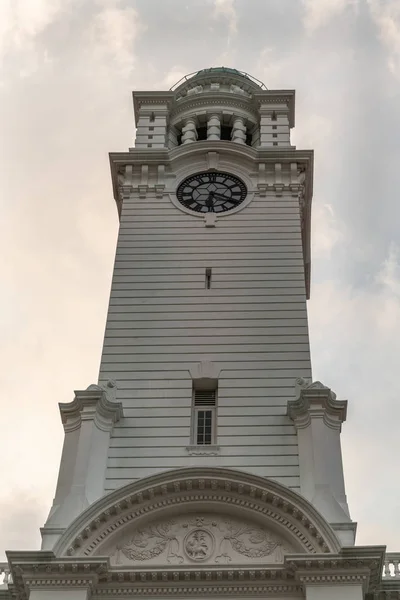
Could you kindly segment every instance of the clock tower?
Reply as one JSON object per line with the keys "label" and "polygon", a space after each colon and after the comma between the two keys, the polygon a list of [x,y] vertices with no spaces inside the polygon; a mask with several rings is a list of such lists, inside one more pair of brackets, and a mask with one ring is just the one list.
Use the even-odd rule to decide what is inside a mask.
{"label": "clock tower", "polygon": [[[326,387],[312,387],[306,303],[310,287],[310,217],[313,171],[313,152],[292,147],[289,133],[294,125],[294,90],[270,90],[249,75],[233,69],[210,68],[184,78],[168,92],[133,92],[136,133],[135,145],[127,152],[110,153],[111,172],[120,225],[98,386],[78,393],[72,405],[60,406],[66,434],[57,493],[51,514],[43,531],[44,547],[51,547],[60,530],[95,500],[132,482],[169,470],[187,467],[230,468],[272,480],[304,496],[316,506],[347,541],[353,543],[353,528],[346,504],[339,436],[346,409]],[[105,406],[100,411],[94,398],[104,393]]]}
{"label": "clock tower", "polygon": [[312,380],[306,302],[310,292],[310,222],[313,176],[313,151],[294,148],[289,137],[294,124],[295,91],[270,89],[244,72],[222,67],[205,69],[184,78],[168,91],[133,92],[136,135],[134,146],[127,151],[110,153],[112,184],[120,222],[113,278],[98,382],[76,393],[71,403],[59,405],[65,437],[54,503],[42,532],[41,552],[8,552],[16,598],[78,600],[124,597],[253,597],[362,600],[366,592],[379,590],[384,547],[354,547],[355,523],[350,519],[345,492],[339,435],[348,407],[324,384]]}

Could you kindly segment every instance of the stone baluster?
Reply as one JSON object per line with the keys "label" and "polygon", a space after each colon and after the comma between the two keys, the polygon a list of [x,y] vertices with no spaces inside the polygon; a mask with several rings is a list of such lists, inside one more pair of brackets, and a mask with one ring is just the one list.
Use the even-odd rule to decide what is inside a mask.
{"label": "stone baluster", "polygon": [[219,115],[214,114],[209,117],[207,124],[207,140],[221,140],[221,124]]}
{"label": "stone baluster", "polygon": [[391,575],[390,568],[390,564],[391,562],[388,555],[386,553],[384,561],[384,571],[383,573],[384,577],[390,577]]}
{"label": "stone baluster", "polygon": [[191,143],[196,141],[198,136],[196,126],[196,122],[195,118],[191,117],[185,120],[185,123],[182,129],[182,145],[184,144]]}
{"label": "stone baluster", "polygon": [[397,579],[398,578],[400,577],[400,572],[399,565],[400,567],[400,562],[399,558],[397,558],[393,560],[394,568],[394,575]]}
{"label": "stone baluster", "polygon": [[239,144],[246,144],[246,127],[244,124],[244,119],[241,117],[235,117],[233,122],[232,135],[232,141]]}
{"label": "stone baluster", "polygon": [[10,570],[8,563],[0,563],[0,587],[2,586],[6,586],[11,583],[12,583],[12,578]]}

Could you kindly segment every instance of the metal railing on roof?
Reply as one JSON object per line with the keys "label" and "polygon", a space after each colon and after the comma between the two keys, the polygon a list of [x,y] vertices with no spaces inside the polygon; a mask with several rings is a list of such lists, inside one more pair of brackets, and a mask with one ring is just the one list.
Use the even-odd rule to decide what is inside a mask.
{"label": "metal railing on roof", "polygon": [[185,82],[189,80],[196,75],[209,72],[210,74],[217,73],[220,69],[221,73],[234,74],[236,73],[249,79],[254,83],[255,83],[264,90],[268,90],[264,83],[259,80],[255,77],[246,72],[235,69],[231,69],[223,67],[214,67],[216,68],[205,69],[198,71],[193,72],[188,74],[184,76],[176,83],[170,87],[170,91],[174,90],[178,87]]}

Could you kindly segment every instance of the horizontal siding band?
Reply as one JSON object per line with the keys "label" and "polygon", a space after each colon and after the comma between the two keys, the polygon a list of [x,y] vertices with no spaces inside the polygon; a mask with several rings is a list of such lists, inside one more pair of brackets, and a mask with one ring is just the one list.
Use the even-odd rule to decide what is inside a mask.
{"label": "horizontal siding band", "polygon": [[[198,346],[207,345],[213,345],[216,339],[215,334],[190,336],[181,333],[179,336],[155,336],[149,337],[145,336],[125,337],[122,339],[119,337],[106,337],[104,346],[108,353],[116,352],[115,347],[123,344],[124,348],[141,347],[168,346],[168,347],[176,345],[182,346],[194,344]],[[263,334],[243,335],[230,335],[226,334],[218,337],[219,344],[252,344],[273,345],[304,344],[308,346],[308,339],[306,335],[267,335]]]}
{"label": "horizontal siding band", "polygon": [[[108,467],[106,473],[106,479],[127,480],[135,479],[137,477],[141,478],[147,476],[146,472],[154,469],[159,472],[163,468],[179,468],[180,464],[168,466],[166,465],[137,466],[129,468],[116,468]],[[257,463],[248,466],[252,468],[261,468],[264,472],[264,476],[273,477],[297,477],[299,473],[299,469],[297,465],[283,465],[277,466],[265,464],[260,461]],[[199,465],[204,465],[208,463],[218,465],[220,457],[191,457],[191,462],[192,466]],[[243,466],[240,460],[233,461],[229,468],[234,468],[242,470]],[[248,468],[245,469],[249,472]]]}
{"label": "horizontal siding band", "polygon": [[[264,234],[269,236],[269,234],[278,233],[288,234],[301,232],[301,226],[299,220],[296,224],[292,221],[275,221],[271,225],[255,221],[253,226],[247,226],[247,232],[249,229],[254,233]],[[128,234],[135,237],[136,232],[151,238],[154,235],[158,235],[158,231],[165,231],[165,223],[161,222],[152,222],[142,223],[135,227],[135,223],[121,223],[119,231],[124,235]],[[204,231],[204,220],[200,217],[197,221],[187,222],[179,222],[175,221],[173,226],[168,227],[168,234],[173,235],[188,234],[189,232],[196,233],[200,231]],[[223,219],[218,220],[218,227],[215,231],[221,232],[220,235],[227,233],[233,235],[238,231],[243,231],[243,225],[240,221],[225,223]]]}
{"label": "horizontal siding band", "polygon": [[[134,416],[125,416],[118,421],[118,425],[115,426],[114,430],[119,432],[123,429],[131,429],[134,434],[138,430],[169,427],[173,428],[186,427],[190,427],[191,415],[189,410],[186,415],[180,417],[167,413],[166,415],[146,417]],[[251,430],[255,427],[293,426],[292,421],[285,415],[262,415],[255,421],[252,417],[244,416],[229,416],[221,415],[218,411],[218,429],[223,436],[224,428],[230,427],[243,428],[247,427]]]}
{"label": "horizontal siding band", "polygon": [[[107,472],[107,478],[111,478],[130,477],[130,473],[139,467],[144,468],[150,467],[153,468],[162,467],[171,469],[176,468],[187,467],[189,463],[192,467],[204,465],[204,457],[191,456],[188,460],[188,456],[176,457],[168,457],[160,456],[155,458],[147,457],[141,457],[136,460],[132,458],[113,457],[108,459]],[[296,455],[269,456],[263,455],[262,457],[254,456],[250,456],[246,457],[246,465],[268,467],[276,468],[276,473],[281,472],[279,467],[282,467],[284,472],[288,471],[290,475],[297,475],[299,461]],[[241,462],[240,458],[233,456],[218,456],[218,465],[221,467],[238,467]]]}
{"label": "horizontal siding band", "polygon": [[215,353],[211,352],[204,353],[197,351],[190,353],[181,354],[170,352],[154,354],[150,356],[138,354],[120,355],[118,356],[105,354],[104,366],[108,364],[113,368],[115,372],[124,371],[131,362],[139,363],[154,363],[165,362],[166,358],[173,359],[177,362],[188,363],[206,361],[226,362],[231,361],[240,361],[244,362],[277,360],[278,361],[305,360],[309,359],[309,351],[305,351],[291,352],[287,351],[275,352],[249,352],[244,354],[239,348],[230,352]]}
{"label": "horizontal siding band", "polygon": [[293,272],[290,270],[296,267],[300,268],[302,264],[302,260],[297,257],[288,259],[273,259],[268,252],[249,250],[249,252],[242,252],[236,247],[232,249],[227,248],[219,253],[215,252],[200,251],[191,253],[187,252],[183,249],[176,253],[167,251],[161,247],[158,252],[146,252],[142,254],[136,252],[125,255],[118,255],[116,258],[115,267],[124,268],[134,267],[139,261],[149,263],[154,262],[156,267],[158,261],[171,263],[170,267],[174,266],[174,261],[179,260],[179,263],[175,263],[177,267],[182,260],[181,266],[186,266],[189,262],[194,266],[200,267],[204,260],[212,260],[212,264],[216,264],[220,261],[231,261],[231,266],[240,265],[245,267],[248,261],[257,261],[265,267],[266,273],[275,272],[275,271],[269,269],[281,269],[276,272]]}
{"label": "horizontal siding band", "polygon": [[[132,277],[148,275],[153,277],[159,275],[168,276],[173,280],[174,276],[195,276],[204,275],[204,265],[194,267],[190,265],[184,266],[180,263],[173,268],[168,266],[163,266],[159,264],[153,267],[148,267],[148,265],[140,263],[130,268],[130,273]],[[215,276],[233,276],[237,277],[243,275],[269,275],[268,268],[264,263],[254,266],[241,266],[225,264],[219,267],[213,263],[213,272]]]}
{"label": "horizontal siding band", "polygon": [[242,281],[239,279],[236,281],[214,281],[211,290],[205,290],[205,278],[199,278],[198,282],[177,283],[169,282],[161,284],[157,283],[135,283],[135,279],[128,273],[119,272],[119,276],[114,276],[112,298],[124,291],[129,291],[129,295],[133,297],[147,297],[151,295],[161,297],[167,294],[169,290],[174,291],[174,296],[178,295],[195,296],[197,295],[198,299],[206,299],[216,296],[225,296],[240,295],[241,292],[248,296],[253,295],[265,295],[269,293],[277,294],[277,287],[281,293],[285,286],[289,294],[301,292],[305,290],[303,274],[300,273],[296,274],[286,275],[286,279],[275,274],[269,275],[268,280],[252,282]]}
{"label": "horizontal siding band", "polygon": [[[247,472],[261,477],[268,477],[290,489],[300,494],[300,486],[299,477],[272,477],[265,473],[263,469],[257,468],[247,469]],[[104,492],[105,494],[113,491],[129,483],[135,482],[139,479],[144,476],[148,476],[155,474],[160,471],[151,472],[147,471],[144,475],[139,476],[133,479],[126,480],[122,479],[106,479],[105,483]]]}
{"label": "horizontal siding band", "polygon": [[[218,310],[215,308],[206,313],[192,307],[193,312],[187,311],[182,317],[182,322],[186,321],[206,321],[210,320],[225,321],[234,319],[243,320],[261,320],[276,319],[293,320],[306,319],[307,315],[305,307],[294,310],[260,310],[258,311],[249,309],[240,311],[226,310],[226,305],[219,308],[224,310]],[[144,312],[121,312],[109,313],[109,322],[123,321],[127,323],[130,321],[144,321],[148,320],[153,321],[162,319],[164,323],[177,318],[177,314],[168,307],[168,310],[162,310],[158,311],[152,310]]]}
{"label": "horizontal siding band", "polygon": [[168,303],[164,305],[163,303],[151,304],[143,303],[131,305],[127,304],[110,305],[109,310],[109,314],[128,314],[132,313],[139,314],[168,314],[178,312],[179,314],[186,313],[193,311],[204,314],[213,313],[226,315],[230,313],[248,313],[250,310],[256,319],[261,315],[265,314],[267,319],[273,313],[282,314],[289,313],[289,316],[293,314],[304,316],[306,313],[306,302],[268,303],[243,303],[237,302],[233,304],[229,302],[215,303],[208,301],[200,304],[191,303],[189,304],[174,304]]}
{"label": "horizontal siding band", "polygon": [[279,342],[283,343],[284,337],[293,338],[306,335],[307,329],[307,325],[300,326],[286,325],[284,329],[276,326],[272,322],[269,326],[264,324],[261,328],[240,326],[233,329],[222,327],[203,327],[197,323],[193,326],[183,329],[170,328],[166,327],[158,330],[149,330],[148,328],[128,327],[122,329],[118,324],[115,328],[110,324],[106,332],[106,341],[111,340],[120,341],[121,345],[127,343],[128,339],[143,338],[150,339],[150,335],[161,340],[164,337],[176,340],[181,337],[186,338],[195,338],[198,336],[220,336],[229,338],[231,336],[245,337],[247,335],[256,339],[257,335],[267,337],[271,339],[277,338]]}
{"label": "horizontal siding band", "polygon": [[[301,295],[289,295],[285,296],[275,296],[265,297],[259,296],[255,298],[250,296],[243,296],[230,298],[229,300],[225,297],[213,296],[209,298],[203,297],[201,306],[209,308],[220,308],[220,305],[225,306],[229,304],[234,310],[238,307],[246,309],[250,306],[257,310],[264,308],[271,310],[286,310],[299,307],[303,309],[306,307],[305,297]],[[147,298],[128,298],[130,297],[119,298],[111,297],[110,302],[110,307],[120,310],[120,307],[138,307],[148,308],[161,306],[164,307],[168,306],[168,310],[173,310],[173,307],[184,307],[188,309],[194,306],[198,306],[199,297],[169,298],[165,298],[161,300],[156,296]]]}
{"label": "horizontal siding band", "polygon": [[[133,402],[127,402],[125,398],[123,403],[124,407],[124,418],[134,419],[141,418],[151,419],[158,418],[167,412],[168,418],[182,417],[183,418],[191,418],[191,410],[192,398],[190,393],[185,396],[187,402],[182,402],[182,406],[178,407],[174,405],[174,400],[170,401],[169,399],[165,402],[159,399],[158,403],[150,407],[146,401],[139,407]],[[218,417],[237,417],[242,418],[251,417],[286,416],[286,405],[276,406],[270,406],[266,404],[258,406],[249,405],[232,407],[230,404],[221,405],[218,401]]]}
{"label": "horizontal siding band", "polygon": [[180,255],[193,255],[195,256],[214,255],[234,250],[244,256],[250,255],[256,257],[261,257],[271,261],[278,261],[286,262],[292,260],[302,261],[303,257],[300,249],[287,249],[283,252],[278,246],[278,249],[260,244],[248,245],[241,245],[232,241],[231,244],[226,243],[215,246],[206,241],[204,247],[184,245],[175,247],[175,243],[159,245],[151,244],[147,247],[141,245],[134,248],[118,248],[116,256],[117,260],[125,260],[125,257],[130,257],[144,255],[157,256],[163,252],[169,256]]}
{"label": "horizontal siding band", "polygon": [[272,240],[259,235],[257,238],[246,237],[240,239],[236,236],[210,239],[207,235],[200,239],[193,239],[193,237],[175,239],[171,236],[166,239],[158,239],[161,235],[154,239],[150,239],[146,238],[142,240],[133,239],[131,240],[120,240],[118,244],[118,252],[122,253],[130,251],[134,251],[139,248],[149,248],[160,247],[189,248],[196,247],[197,249],[201,248],[203,244],[212,242],[212,248],[226,247],[234,244],[239,248],[245,246],[250,248],[255,247],[259,247],[268,248],[268,252],[274,253],[278,252],[283,253],[301,252],[301,237],[290,238],[286,239],[281,238]]}
{"label": "horizontal siding band", "polygon": [[[186,447],[189,443],[189,439],[187,435],[171,437],[147,436],[149,437],[123,436],[117,436],[113,433],[110,442],[110,447],[117,448],[137,448],[139,453],[141,448],[149,448],[160,447],[177,448],[181,449]],[[221,452],[225,452],[225,448],[254,448],[255,441],[259,445],[266,449],[270,446],[288,446],[297,444],[297,436],[293,434],[273,434],[258,436],[256,441],[253,436],[243,436],[239,435],[233,436],[228,435],[218,439],[218,443],[222,448]]]}
{"label": "horizontal siding band", "polygon": [[[154,446],[152,447],[110,447],[109,452],[109,458],[128,458],[132,461],[132,458],[140,459],[148,457],[185,457],[187,463],[189,456],[185,446],[177,447]],[[298,455],[298,447],[296,443],[292,445],[258,446],[220,446],[220,457],[226,457],[228,456],[241,458],[245,456],[263,457],[268,456]]]}
{"label": "horizontal siding band", "polygon": [[125,345],[109,347],[104,352],[108,362],[126,362],[132,360],[138,355],[153,355],[155,351],[160,355],[172,355],[182,353],[196,355],[200,352],[212,351],[214,353],[228,354],[247,353],[277,353],[296,352],[309,353],[309,344],[239,344],[235,345],[229,344],[212,344],[212,342],[207,344],[185,344],[161,345],[147,346],[133,345],[129,346]]}
{"label": "horizontal siding band", "polygon": [[[189,444],[190,434],[190,426],[161,427],[154,426],[137,428],[116,426],[114,429],[114,435],[117,437],[129,437],[142,438],[158,436],[161,437],[179,437],[186,436],[186,444]],[[232,435],[239,434],[248,436],[269,435],[273,433],[276,435],[295,435],[295,429],[293,425],[286,425],[240,426],[236,428],[231,426],[227,427],[222,426],[218,426],[218,437],[222,444],[224,435]]]}
{"label": "horizontal siding band", "polygon": [[[185,213],[179,213],[176,211],[172,211],[168,214],[161,215],[157,214],[141,214],[139,211],[134,214],[122,214],[121,223],[125,226],[132,223],[136,226],[141,223],[156,226],[160,223],[178,225],[185,225],[189,227],[193,226],[194,222],[203,218],[199,216],[189,216]],[[234,224],[239,222],[242,226],[245,222],[247,227],[251,227],[251,223],[257,224],[262,223],[275,223],[273,222],[283,223],[287,222],[296,225],[299,221],[298,211],[289,210],[288,212],[280,211],[273,213],[251,213],[244,211],[239,214],[233,214],[229,216],[228,221],[229,226],[233,226]],[[218,219],[218,226],[228,219],[226,217]]]}
{"label": "horizontal siding band", "polygon": [[[128,283],[127,289],[119,285],[112,288],[111,299],[118,298],[130,298],[135,301],[141,298],[145,299],[152,297],[161,301],[166,298],[190,298],[197,297],[206,298],[210,295],[210,290],[205,290],[203,285],[202,290],[197,289],[194,295],[192,289],[182,289],[178,291],[174,289],[166,289],[153,291],[135,289],[133,295]],[[300,294],[304,297],[305,291],[304,282],[301,280],[292,282],[282,282],[282,285],[278,282],[267,281],[262,287],[254,288],[247,286],[235,289],[235,297],[241,297],[253,299],[258,298],[267,299],[271,295],[293,295]],[[212,289],[212,294],[214,298],[221,298],[221,302],[227,302],[226,297],[232,297],[232,292],[230,288],[220,288],[216,294]]]}
{"label": "horizontal siding band", "polygon": [[[250,203],[246,208],[246,211],[240,211],[241,218],[267,215],[278,214],[289,214],[295,216],[299,214],[299,204],[294,201],[290,203],[271,203],[262,205]],[[143,203],[135,203],[131,208],[124,205],[123,220],[129,217],[143,216],[147,215],[151,217],[156,216],[171,216],[176,217],[177,213],[175,206],[171,203],[163,206],[161,202],[152,207],[152,203],[147,204]],[[234,218],[233,214],[221,218]],[[200,217],[191,217],[195,219]]]}
{"label": "horizontal siding band", "polygon": [[202,320],[200,314],[197,319],[192,318],[178,321],[173,319],[173,314],[170,319],[166,317],[162,320],[156,319],[154,314],[152,319],[150,314],[148,319],[117,319],[113,317],[108,319],[108,330],[116,330],[122,328],[126,331],[130,329],[134,330],[139,325],[135,325],[135,321],[143,328],[158,328],[162,329],[181,328],[193,328],[197,327],[202,329],[211,328],[215,325],[221,329],[225,327],[233,328],[254,327],[268,327],[268,325],[281,329],[296,327],[307,327],[307,320],[305,317],[301,318],[293,318],[289,316],[286,318],[280,318],[272,316],[268,319],[264,318],[257,319],[248,317],[233,319],[218,317],[209,316],[206,320]]}
{"label": "horizontal siding band", "polygon": [[[194,243],[199,241],[201,246],[205,241],[212,238],[217,239],[217,236],[210,234],[211,230],[204,228],[204,222],[202,228],[191,232],[182,231],[178,238],[174,232],[169,228],[166,230],[157,230],[157,233],[153,232],[151,236],[147,233],[143,233],[140,228],[135,230],[134,233],[131,229],[120,230],[118,241],[118,246],[124,247],[126,244],[135,243],[148,242],[150,238],[151,240],[163,242],[173,242],[178,240],[183,243],[191,241]],[[223,236],[219,234],[218,239],[225,242],[235,242],[239,244],[247,240],[259,240],[267,245],[274,245],[275,243],[289,245],[290,243],[297,244],[301,243],[301,232],[300,228],[297,232],[290,232],[286,235],[280,232],[270,232],[267,237],[264,232],[254,231],[254,228],[248,229],[236,229],[232,234],[224,229]]]}
{"label": "horizontal siding band", "polygon": [[[163,371],[168,374],[178,367],[182,370],[182,364],[177,364],[177,362],[162,362],[156,365],[152,363],[136,363],[129,364],[129,370],[124,372],[118,378],[118,388],[123,389],[132,386],[131,381],[135,379],[134,371],[148,371],[150,375],[154,371]],[[234,360],[226,361],[218,356],[218,363],[220,368],[233,370],[237,369],[244,370],[245,365],[248,364],[249,369],[284,369],[288,367],[288,363],[284,360],[269,360],[257,361],[251,358],[248,362],[241,360]],[[308,357],[306,360],[296,359],[291,360],[290,366],[300,372],[310,371],[310,361]],[[106,364],[102,364],[101,379],[106,381],[109,379],[117,379],[113,376],[117,373],[115,365],[111,365],[109,370]],[[201,358],[196,361],[190,360],[186,363],[185,368],[189,369],[191,365],[196,365]]]}

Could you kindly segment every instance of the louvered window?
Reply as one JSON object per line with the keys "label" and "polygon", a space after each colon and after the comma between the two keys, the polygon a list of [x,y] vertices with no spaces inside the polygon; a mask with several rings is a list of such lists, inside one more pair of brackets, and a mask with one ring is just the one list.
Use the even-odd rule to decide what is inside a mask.
{"label": "louvered window", "polygon": [[198,445],[210,445],[215,443],[216,421],[216,398],[217,394],[216,390],[207,391],[205,390],[194,390],[193,396],[194,402],[194,443]]}

